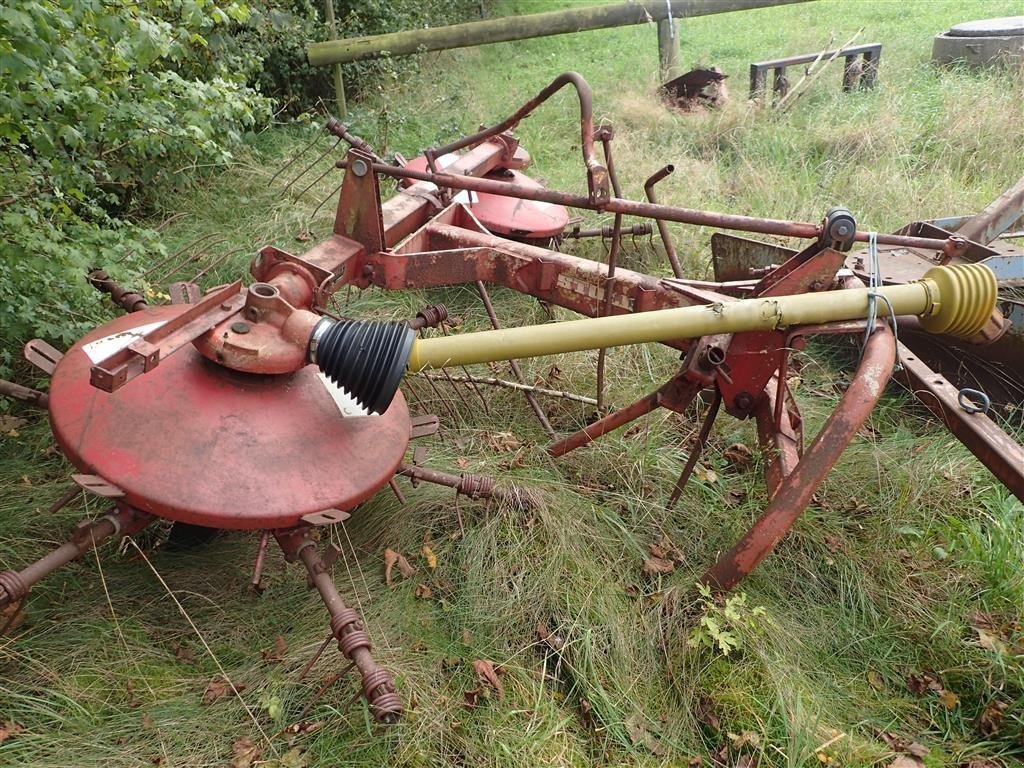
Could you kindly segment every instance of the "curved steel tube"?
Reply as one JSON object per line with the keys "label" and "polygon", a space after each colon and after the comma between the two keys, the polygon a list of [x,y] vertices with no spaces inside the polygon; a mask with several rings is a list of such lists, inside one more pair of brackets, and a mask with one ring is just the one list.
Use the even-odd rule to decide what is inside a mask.
{"label": "curved steel tube", "polygon": [[[675,278],[683,278],[684,274],[678,259],[667,225],[663,219],[657,219],[656,221],[660,237],[662,241]],[[650,203],[657,204],[657,199],[653,189],[656,184],[675,171],[673,164],[668,164],[650,176],[644,184],[645,195]]]}
{"label": "curved steel tube", "polygon": [[537,107],[566,85],[571,84],[576,90],[580,105],[581,149],[587,170],[588,188],[591,201],[604,201],[610,198],[607,168],[599,162],[595,153],[592,100],[592,90],[584,78],[578,73],[570,71],[561,74],[532,99],[525,103],[511,115],[495,125],[441,147],[425,150],[424,154],[432,167],[434,158],[476,145],[487,139],[513,128]]}
{"label": "curved steel tube", "polygon": [[892,373],[896,352],[895,339],[888,327],[879,326],[866,343],[858,369],[840,403],[805,452],[791,474],[784,479],[762,515],[744,536],[702,576],[701,581],[721,592],[729,591],[757,566],[775,547],[807,507],[813,495],[845,450],[879,400]]}

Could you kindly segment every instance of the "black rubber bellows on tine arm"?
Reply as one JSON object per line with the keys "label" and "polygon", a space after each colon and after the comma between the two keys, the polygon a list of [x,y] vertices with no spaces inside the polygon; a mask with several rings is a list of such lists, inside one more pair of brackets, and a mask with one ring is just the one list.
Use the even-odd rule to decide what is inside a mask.
{"label": "black rubber bellows on tine arm", "polygon": [[378,414],[385,412],[394,398],[403,375],[416,334],[405,322],[385,321],[332,320],[325,318],[317,324],[310,338],[309,361],[318,365],[328,379],[344,389],[361,407]]}

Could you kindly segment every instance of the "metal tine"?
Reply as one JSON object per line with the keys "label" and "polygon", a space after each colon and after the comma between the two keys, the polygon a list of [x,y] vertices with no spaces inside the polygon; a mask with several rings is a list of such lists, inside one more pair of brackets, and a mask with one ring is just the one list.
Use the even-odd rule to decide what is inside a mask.
{"label": "metal tine", "polygon": [[209,263],[192,278],[192,282],[197,282],[214,268],[221,264],[233,255],[249,249],[251,246],[242,246],[235,249],[229,250]]}
{"label": "metal tine", "polygon": [[339,193],[344,182],[339,184],[322,199],[307,218],[305,229],[308,233],[310,229],[310,225],[317,214],[327,201],[335,197]]}
{"label": "metal tine", "polygon": [[310,189],[330,173],[335,170],[335,166],[331,165],[300,192],[296,193],[292,198],[297,201]]}
{"label": "metal tine", "polygon": [[432,380],[426,378],[426,380],[437,397],[453,419],[453,423],[459,423],[459,419],[457,414],[450,404],[448,400],[438,388]]}
{"label": "metal tine", "polygon": [[[475,380],[470,376],[469,372],[465,366],[459,366],[465,375],[467,380],[481,401],[485,414],[490,416],[489,404],[479,388]],[[444,321],[442,321],[438,327],[443,335],[448,336]],[[455,387],[455,383],[446,369],[442,369],[448,381]]]}
{"label": "metal tine", "polygon": [[161,272],[159,277],[154,276],[153,281],[161,284],[167,281],[187,265],[203,256],[207,249],[221,244],[227,242],[226,236],[213,240],[205,244],[204,248],[198,249],[188,254],[186,258]]}
{"label": "metal tine", "polygon": [[[600,316],[610,315],[612,298],[612,287],[614,282],[618,256],[621,245],[622,224],[623,214],[615,213],[613,221],[613,229],[610,248],[608,252],[608,275],[605,284],[605,300]],[[622,196],[614,166],[611,149],[611,133],[609,129],[603,126],[598,131],[602,144],[608,176],[616,197]],[[598,351],[596,374],[596,387],[597,411],[603,411],[604,404],[605,383],[604,379],[607,350],[603,348]]]}
{"label": "metal tine", "polygon": [[159,269],[164,267],[175,258],[199,244],[215,237],[220,233],[217,232],[211,232],[194,239],[164,259],[151,266],[139,275],[137,279],[144,279],[150,274]]}
{"label": "metal tine", "polygon": [[282,191],[282,194],[287,192],[294,184],[314,167],[318,163],[334,151],[340,144],[342,139],[338,138],[331,146],[316,158],[308,165],[287,184]]}
{"label": "metal tine", "polygon": [[721,391],[716,388],[712,402],[702,424],[696,440],[685,465],[675,485],[667,506],[667,510],[673,510],[692,474],[705,446],[714,422],[717,416],[722,399]]}
{"label": "metal tine", "polygon": [[268,183],[268,186],[272,185],[279,176],[296,162],[312,148],[326,134],[326,126],[322,126],[311,141],[301,150],[283,165],[271,178]]}
{"label": "metal tine", "polygon": [[[555,437],[555,432],[534,393],[524,390],[524,396],[545,432],[551,437]],[[496,330],[501,327],[489,295],[483,281],[477,281],[476,286],[492,326]],[[527,383],[521,368],[515,359],[509,359],[509,363],[512,373],[521,384]]]}

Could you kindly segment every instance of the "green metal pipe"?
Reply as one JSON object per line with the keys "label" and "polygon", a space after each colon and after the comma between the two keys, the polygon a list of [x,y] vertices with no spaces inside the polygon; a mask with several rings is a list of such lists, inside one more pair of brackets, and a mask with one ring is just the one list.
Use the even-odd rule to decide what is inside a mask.
{"label": "green metal pipe", "polygon": [[[413,343],[408,362],[408,371],[531,357],[649,342],[659,342],[726,333],[736,333],[862,319],[868,317],[870,288],[744,300],[514,328],[420,339]],[[981,265],[970,264],[931,268],[919,282],[878,288],[877,315],[917,315],[927,330],[965,338],[975,335],[988,323],[996,306],[997,284],[993,271]]]}

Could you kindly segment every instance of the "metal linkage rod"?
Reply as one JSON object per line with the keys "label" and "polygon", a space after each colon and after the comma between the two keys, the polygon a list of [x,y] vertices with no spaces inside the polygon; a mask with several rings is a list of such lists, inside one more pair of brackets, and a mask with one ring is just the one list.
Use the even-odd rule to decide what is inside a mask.
{"label": "metal linkage rod", "polygon": [[[489,179],[422,171],[374,162],[371,169],[382,175],[397,178],[409,178],[433,183],[440,186],[552,203],[572,207],[724,229],[809,239],[816,239],[823,233],[820,224],[730,214],[649,203],[614,197],[601,201],[593,201],[588,197],[560,191]],[[886,234],[877,234],[877,242],[881,244],[940,251],[948,255],[958,255],[965,247],[965,239],[955,236],[945,239],[928,238]],[[865,231],[855,231],[853,240],[867,243],[870,234]],[[338,161],[339,167],[347,167],[346,160]]]}
{"label": "metal linkage rod", "polygon": [[25,598],[32,586],[54,571],[79,557],[112,536],[133,534],[144,527],[153,519],[150,515],[126,506],[119,507],[96,521],[83,521],[66,543],[17,572],[11,570],[0,573],[0,610]]}
{"label": "metal linkage rod", "polygon": [[362,689],[374,718],[379,722],[389,724],[396,722],[402,714],[403,709],[390,672],[378,665],[372,656],[370,640],[361,618],[356,610],[347,606],[336,588],[328,566],[324,564],[314,542],[308,536],[308,529],[301,528],[273,532],[289,562],[299,559],[303,562],[331,617],[331,632],[338,642],[338,646],[343,655],[355,664],[362,677]]}

